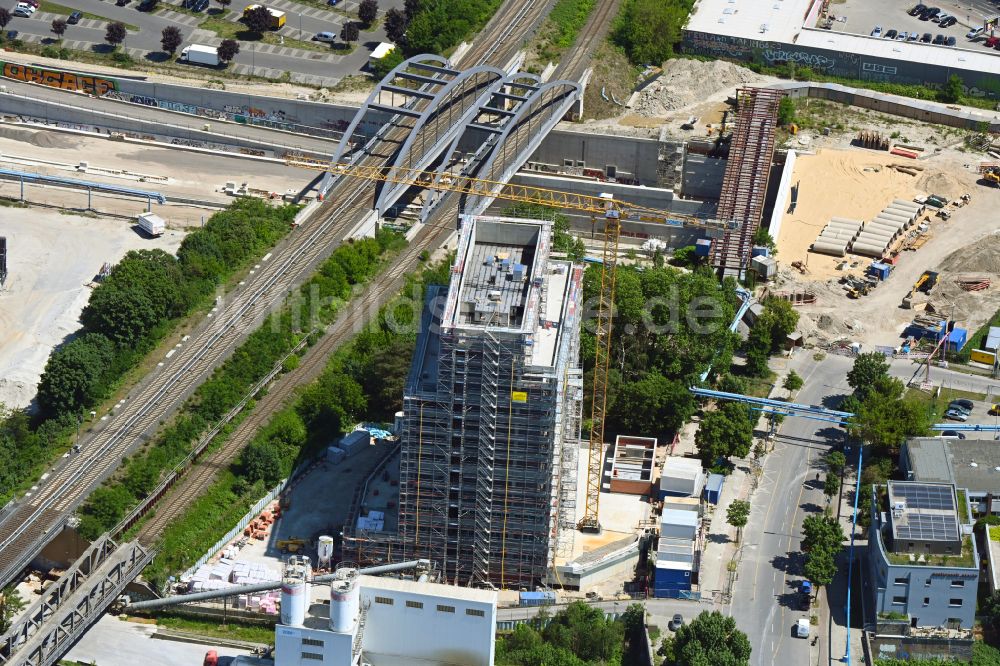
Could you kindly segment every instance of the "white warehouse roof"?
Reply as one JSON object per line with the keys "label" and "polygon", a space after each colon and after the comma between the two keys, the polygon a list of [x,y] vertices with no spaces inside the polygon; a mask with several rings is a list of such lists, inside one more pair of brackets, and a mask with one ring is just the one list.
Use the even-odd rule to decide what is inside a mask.
{"label": "white warehouse roof", "polygon": [[672,478],[697,479],[702,472],[702,468],[700,460],[682,457],[666,457],[663,467],[662,476],[668,476]]}
{"label": "white warehouse roof", "polygon": [[688,510],[666,509],[662,513],[660,523],[662,525],[672,525],[693,527],[697,527],[699,517],[697,512]]}

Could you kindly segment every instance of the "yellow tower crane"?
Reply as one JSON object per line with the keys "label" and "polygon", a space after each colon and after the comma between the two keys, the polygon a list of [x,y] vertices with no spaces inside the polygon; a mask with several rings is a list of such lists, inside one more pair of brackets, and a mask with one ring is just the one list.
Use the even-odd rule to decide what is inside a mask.
{"label": "yellow tower crane", "polygon": [[605,218],[604,241],[595,340],[595,363],[591,402],[592,424],[589,441],[585,512],[576,526],[580,531],[599,532],[601,528],[598,516],[602,478],[606,405],[611,348],[616,269],[622,220],[662,224],[679,227],[694,227],[704,229],[707,235],[719,236],[740,226],[736,222],[705,219],[663,211],[618,200],[609,194],[594,196],[475,178],[456,174],[441,176],[434,171],[334,163],[300,158],[287,158],[286,165],[329,172],[333,175],[409,185],[416,187],[539,205],[601,215]]}

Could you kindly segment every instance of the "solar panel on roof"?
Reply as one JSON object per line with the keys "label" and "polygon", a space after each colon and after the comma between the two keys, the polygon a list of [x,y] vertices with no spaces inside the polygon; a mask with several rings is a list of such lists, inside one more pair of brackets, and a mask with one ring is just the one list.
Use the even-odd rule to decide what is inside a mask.
{"label": "solar panel on roof", "polygon": [[912,484],[899,484],[892,487],[892,493],[895,498],[904,500],[908,509],[955,510],[955,503],[953,491],[950,486],[943,486]]}

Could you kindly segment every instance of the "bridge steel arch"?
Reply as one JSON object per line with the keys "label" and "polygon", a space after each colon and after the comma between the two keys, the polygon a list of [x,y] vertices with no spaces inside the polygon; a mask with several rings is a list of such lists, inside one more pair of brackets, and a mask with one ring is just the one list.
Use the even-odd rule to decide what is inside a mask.
{"label": "bridge steel arch", "polygon": [[[381,140],[388,140],[389,134],[394,128],[404,128],[409,132],[415,120],[420,118],[437,91],[458,76],[461,72],[453,68],[446,58],[432,54],[421,54],[410,58],[393,68],[376,86],[355,114],[344,133],[331,159],[331,163],[340,164],[353,146],[353,137],[359,125],[374,111],[389,115],[389,121],[382,124],[378,131],[368,139],[362,149],[357,151],[351,156],[350,163],[354,163],[369,153]],[[319,188],[320,193],[326,195],[336,178],[327,171]],[[382,99],[387,93],[389,97],[388,103]],[[399,137],[393,137],[392,141],[398,141]]]}
{"label": "bridge steel arch", "polygon": [[[507,122],[492,149],[472,175],[477,178],[498,182],[492,191],[496,193],[513,176],[535,151],[543,140],[556,124],[564,118],[582,93],[581,86],[576,82],[561,80],[542,84],[528,100],[519,105],[513,117]],[[481,215],[495,198],[489,195],[476,195],[467,198],[462,207],[467,214]]]}
{"label": "bridge steel arch", "polygon": [[506,78],[504,71],[488,66],[477,66],[458,73],[452,80],[438,90],[428,102],[403,144],[392,160],[388,179],[382,186],[376,199],[375,208],[381,212],[394,203],[409,187],[406,183],[390,183],[393,173],[399,170],[424,169],[438,159],[443,151],[477,113],[480,107],[498,91]]}
{"label": "bridge steel arch", "polygon": [[[456,135],[436,167],[433,184],[438,185],[445,176],[456,176],[450,171],[453,167],[465,161],[457,177],[466,176],[473,172],[495,144],[507,122],[514,118],[518,107],[528,101],[541,84],[541,80],[538,75],[526,72],[514,72],[505,77],[500,88],[492,97],[479,107],[478,111],[462,128],[461,132]],[[458,148],[463,140],[476,131],[489,133],[489,138],[480,144],[473,155],[466,159]],[[425,192],[420,221],[426,222],[431,212],[445,195],[441,190],[435,190],[433,186]]]}

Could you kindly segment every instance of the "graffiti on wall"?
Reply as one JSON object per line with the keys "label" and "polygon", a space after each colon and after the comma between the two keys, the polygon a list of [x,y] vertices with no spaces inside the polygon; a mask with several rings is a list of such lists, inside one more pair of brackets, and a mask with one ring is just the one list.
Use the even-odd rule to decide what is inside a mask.
{"label": "graffiti on wall", "polygon": [[685,33],[685,43],[688,51],[727,58],[761,62],[770,65],[778,65],[789,63],[828,71],[837,68],[839,63],[840,68],[857,66],[859,59],[856,54],[837,52],[838,58],[832,57],[832,51],[826,54],[810,50],[801,49],[785,43],[728,36],[709,33],[689,31]]}
{"label": "graffiti on wall", "polygon": [[116,81],[98,76],[77,74],[70,72],[40,68],[13,63],[3,63],[3,76],[6,78],[33,83],[66,90],[81,91],[100,96],[117,89]]}

